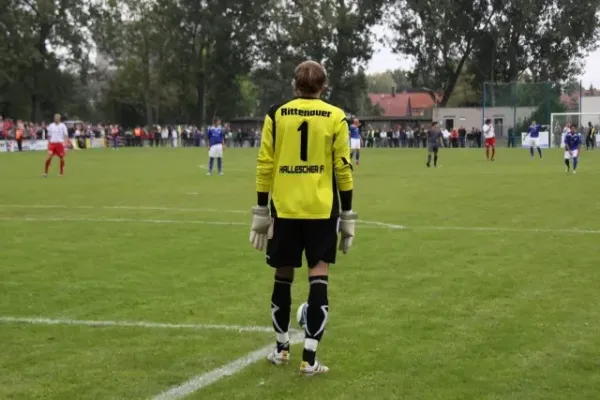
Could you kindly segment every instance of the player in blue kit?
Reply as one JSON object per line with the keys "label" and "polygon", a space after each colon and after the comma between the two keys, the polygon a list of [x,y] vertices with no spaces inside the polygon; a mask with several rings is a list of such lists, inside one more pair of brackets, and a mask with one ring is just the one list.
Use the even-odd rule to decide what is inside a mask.
{"label": "player in blue kit", "polygon": [[532,121],[532,123],[528,130],[526,138],[527,142],[530,147],[530,153],[532,160],[534,157],[534,147],[536,147],[539,155],[540,159],[542,159],[542,151],[539,144],[539,137],[542,126],[536,123],[536,121]]}
{"label": "player in blue kit", "polygon": [[564,156],[566,167],[567,174],[570,170],[570,159],[573,158],[573,174],[576,174],[576,170],[578,165],[578,155],[582,142],[581,136],[577,132],[575,125],[571,125],[570,132],[566,135],[564,140],[565,144],[565,152]]}
{"label": "player in blue kit", "polygon": [[350,147],[351,151],[350,156],[351,162],[356,154],[356,165],[360,165],[360,151],[362,143],[362,139],[360,133],[360,129],[359,131],[360,124],[358,119],[354,119],[352,124],[349,128],[350,140]]}
{"label": "player in blue kit", "polygon": [[214,125],[209,128],[207,134],[208,145],[209,151],[209,170],[207,175],[212,175],[212,172],[214,164],[214,159],[217,158],[217,164],[219,175],[223,175],[222,168],[222,160],[223,152],[225,141],[225,134],[224,129],[221,125],[221,120],[217,118],[214,121]]}

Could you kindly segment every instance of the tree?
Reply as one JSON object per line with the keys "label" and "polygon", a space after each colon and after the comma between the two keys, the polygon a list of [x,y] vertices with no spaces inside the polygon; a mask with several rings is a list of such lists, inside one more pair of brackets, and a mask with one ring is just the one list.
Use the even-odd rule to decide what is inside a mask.
{"label": "tree", "polygon": [[[87,33],[90,18],[96,6],[91,0],[76,1],[72,0],[33,1],[27,0],[0,0],[0,61],[0,111],[16,118],[28,118],[35,121],[45,118],[50,118],[54,111],[63,111],[78,94],[75,90],[80,89],[78,85],[85,82],[90,66],[87,61],[90,41]],[[88,108],[86,104],[81,111]]]}
{"label": "tree", "polygon": [[451,97],[459,77],[473,50],[476,38],[488,29],[494,15],[494,2],[501,3],[497,0],[396,0],[391,17],[391,26],[393,33],[391,44],[395,52],[411,56],[416,62],[414,71],[410,74],[411,82],[414,86],[421,86],[442,92],[440,105],[445,106]]}
{"label": "tree", "polygon": [[406,70],[400,69],[395,69],[387,72],[392,76],[397,90],[402,91],[410,89],[412,86],[410,80],[410,72]]}
{"label": "tree", "polygon": [[465,67],[458,78],[453,93],[446,105],[449,107],[476,107],[481,105],[481,93],[472,87],[471,82],[473,78],[469,71]]}
{"label": "tree", "polygon": [[573,1],[567,0],[507,0],[495,6],[495,14],[491,28],[480,34],[475,43],[472,61],[468,68],[475,76],[472,86],[481,86],[484,81],[513,82],[523,81],[524,77],[533,81],[549,81],[558,86],[565,83],[565,88],[573,88],[572,79],[579,75],[587,52],[595,48],[598,37],[600,0]]}
{"label": "tree", "polygon": [[225,120],[251,112],[256,105],[256,92],[248,77],[258,53],[258,43],[261,36],[261,18],[271,0],[241,1],[216,0],[209,2],[190,0],[158,0],[139,2],[132,0],[114,0],[111,6],[105,7],[97,26],[99,41],[104,52],[110,56],[118,71],[112,76],[107,95],[109,99],[107,110],[111,109],[110,102],[114,105],[120,104],[136,114],[145,118],[147,126],[154,122],[193,122],[203,124],[217,115]]}
{"label": "tree", "polygon": [[164,76],[165,64],[170,55],[169,45],[174,42],[173,35],[169,34],[169,22],[167,13],[158,11],[165,5],[154,1],[119,0],[108,3],[97,18],[95,28],[98,50],[110,60],[117,70],[110,81],[107,93],[106,106],[115,110],[116,115],[121,115],[118,105],[126,105],[137,117],[132,118],[130,122],[141,123],[140,119],[144,119],[145,124],[149,126],[160,119],[161,107],[169,93],[171,88]]}
{"label": "tree", "polygon": [[369,93],[390,93],[393,87],[394,90],[398,89],[394,78],[390,72],[384,72],[382,73],[378,73],[367,75],[368,87]]}
{"label": "tree", "polygon": [[497,44],[506,51],[506,58],[498,60],[503,67],[504,78],[508,81],[517,80],[522,71],[529,70],[534,80],[561,82],[579,74],[587,51],[594,48],[598,39],[599,23],[598,11],[600,7],[600,0],[573,1],[569,0],[512,0],[505,2],[504,6],[498,10],[501,12],[498,23],[500,36]]}
{"label": "tree", "polygon": [[[275,2],[264,18],[271,22],[266,28],[262,50],[261,66],[254,71],[256,85],[266,90],[259,100],[261,111],[265,112],[269,105],[281,101],[292,94],[291,82],[295,65],[304,60],[312,59],[322,63],[328,72],[328,92],[325,97],[348,112],[355,113],[368,108],[368,100],[365,95],[366,83],[364,68],[372,53],[373,38],[371,30],[372,26],[380,20],[385,0],[375,0],[367,2],[346,0],[331,1],[325,0],[280,0]],[[315,19],[315,13],[320,17]]]}

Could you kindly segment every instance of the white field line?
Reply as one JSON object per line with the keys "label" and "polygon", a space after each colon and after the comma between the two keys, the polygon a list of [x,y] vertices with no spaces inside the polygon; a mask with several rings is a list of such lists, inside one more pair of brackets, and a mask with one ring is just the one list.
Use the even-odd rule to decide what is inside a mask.
{"label": "white field line", "polygon": [[[274,328],[261,326],[245,326],[217,324],[185,324],[163,323],[143,321],[94,320],[80,320],[63,318],[27,317],[20,317],[0,316],[0,323],[13,324],[52,325],[74,325],[94,327],[124,327],[145,328],[168,329],[210,330],[215,330],[239,332],[251,332],[272,333]],[[289,332],[297,333],[296,329]]]}
{"label": "white field line", "polygon": [[[0,316],[0,323],[13,324],[52,325],[73,325],[93,327],[123,327],[169,329],[214,330],[238,332],[249,332],[272,333],[274,328],[261,326],[247,326],[216,324],[181,324],[140,321],[82,320],[59,318],[58,319],[41,317],[20,317]],[[174,400],[183,398],[223,378],[237,373],[246,367],[266,357],[269,352],[273,350],[273,345],[269,345],[245,355],[227,364],[206,373],[196,376],[181,384],[172,387],[152,398],[152,400]],[[303,333],[295,329],[290,329],[290,344],[302,343],[304,337]]]}
{"label": "white field line", "polygon": [[[408,226],[377,221],[360,220],[356,222],[372,227],[395,230],[414,230],[447,231],[497,232],[534,233],[566,234],[600,234],[600,229],[554,228],[526,228],[492,227],[442,226]],[[209,221],[195,220],[151,219],[119,218],[75,218],[66,217],[62,218],[26,217],[0,217],[0,221],[17,221],[32,222],[41,221],[103,222],[136,223],[177,224],[220,225],[228,226],[237,225],[248,225],[248,223],[242,222]],[[220,209],[195,208],[158,207],[136,206],[74,206],[52,205],[28,205],[0,204],[0,208],[31,209],[70,209],[93,210],[101,209],[110,210],[136,210],[159,211],[198,212],[218,213],[249,214],[249,211]]]}
{"label": "white field line", "polygon": [[359,222],[369,225],[396,230],[425,230],[448,231],[463,231],[486,232],[505,232],[528,233],[545,233],[568,234],[600,234],[600,230],[571,228],[567,229],[561,228],[520,228],[498,227],[484,227],[438,226],[408,226],[386,223],[378,221],[374,221],[360,220]]}
{"label": "white field line", "polygon": [[[201,375],[196,376],[181,384],[168,389],[152,398],[152,400],[175,400],[183,398],[193,393],[202,389],[211,384],[216,382],[225,377],[230,376],[239,372],[246,367],[256,362],[264,359],[273,348],[273,345],[269,345],[246,355],[216,369]],[[290,344],[295,344],[303,342],[303,335],[299,333],[293,335],[290,339]]]}
{"label": "white field line", "polygon": [[66,217],[0,217],[0,221],[38,222],[86,222],[109,223],[141,223],[160,224],[203,225],[209,225],[230,226],[234,225],[239,226],[248,226],[248,223],[240,222],[213,221],[193,220],[175,220],[153,219],[142,219],[120,218],[88,218]]}
{"label": "white field line", "polygon": [[[175,207],[137,206],[76,206],[54,205],[29,205],[7,204],[0,204],[0,208],[31,209],[46,209],[89,210],[130,210],[153,211],[167,211],[190,212],[201,212],[222,213],[245,214],[249,214],[250,211],[218,209],[206,208],[179,208]],[[194,193],[196,196],[198,193]]]}

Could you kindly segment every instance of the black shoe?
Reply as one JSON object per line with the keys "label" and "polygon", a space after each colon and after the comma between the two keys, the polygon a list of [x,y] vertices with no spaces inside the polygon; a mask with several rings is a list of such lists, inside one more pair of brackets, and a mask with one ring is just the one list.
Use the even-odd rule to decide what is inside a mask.
{"label": "black shoe", "polygon": [[429,169],[430,165],[429,162],[428,164],[427,162],[426,165]]}

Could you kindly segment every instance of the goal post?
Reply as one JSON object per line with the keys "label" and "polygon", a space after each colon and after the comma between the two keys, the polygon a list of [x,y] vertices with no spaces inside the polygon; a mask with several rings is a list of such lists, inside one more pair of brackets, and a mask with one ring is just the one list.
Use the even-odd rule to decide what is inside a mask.
{"label": "goal post", "polygon": [[[568,112],[563,112],[559,113],[551,113],[550,135],[552,139],[552,147],[564,147],[564,136],[563,132],[564,128],[567,124],[574,124],[577,128],[578,133],[585,137],[587,135],[589,123],[596,129],[596,132],[600,132],[600,112],[594,113]],[[596,146],[600,146],[600,133],[595,134],[595,140]]]}

